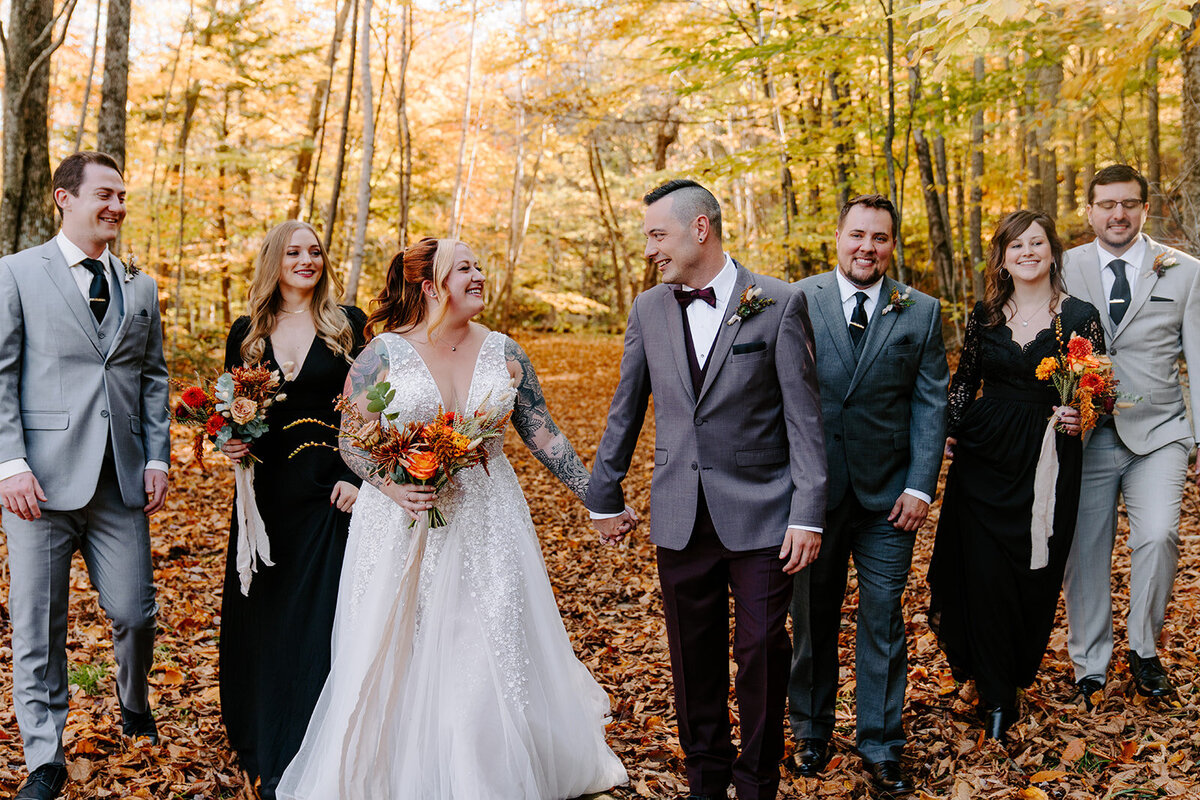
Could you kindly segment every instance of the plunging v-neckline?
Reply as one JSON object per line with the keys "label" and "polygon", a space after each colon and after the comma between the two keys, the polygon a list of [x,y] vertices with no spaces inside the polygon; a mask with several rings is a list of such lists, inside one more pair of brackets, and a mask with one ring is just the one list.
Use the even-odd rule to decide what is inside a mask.
{"label": "plunging v-neckline", "polygon": [[[466,409],[451,408],[446,402],[443,394],[431,370],[423,357],[413,344],[400,334],[395,334],[409,347],[420,362],[438,397],[441,406],[444,411],[465,412]],[[480,345],[474,360],[470,381],[467,388],[466,405],[469,406],[477,372],[480,364],[483,351],[489,339],[496,331],[488,331]]]}
{"label": "plunging v-neckline", "polygon": [[299,364],[294,366],[294,371],[290,378],[286,375],[282,375],[283,365],[277,358],[277,351],[272,340],[270,335],[267,336],[267,344],[270,348],[271,352],[271,358],[279,369],[284,380],[294,382],[299,378],[302,371],[309,361],[319,336],[315,332],[308,346],[305,350],[303,359]]}

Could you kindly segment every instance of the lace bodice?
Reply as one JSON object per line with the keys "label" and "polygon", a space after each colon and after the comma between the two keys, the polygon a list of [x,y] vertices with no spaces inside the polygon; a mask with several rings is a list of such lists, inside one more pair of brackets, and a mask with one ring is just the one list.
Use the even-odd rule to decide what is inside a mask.
{"label": "lace bodice", "polygon": [[1090,340],[1096,353],[1106,353],[1099,313],[1091,304],[1069,296],[1064,302],[1059,316],[1062,321],[1062,343],[1057,340],[1054,324],[1045,328],[1023,347],[1014,342],[1010,329],[1006,324],[987,329],[982,323],[982,303],[977,303],[967,322],[964,344],[958,367],[950,383],[948,410],[949,417],[948,432],[954,435],[981,387],[1010,398],[1055,405],[1060,401],[1052,383],[1036,379],[1035,372],[1038,363],[1045,357],[1057,355],[1063,351],[1073,332]]}

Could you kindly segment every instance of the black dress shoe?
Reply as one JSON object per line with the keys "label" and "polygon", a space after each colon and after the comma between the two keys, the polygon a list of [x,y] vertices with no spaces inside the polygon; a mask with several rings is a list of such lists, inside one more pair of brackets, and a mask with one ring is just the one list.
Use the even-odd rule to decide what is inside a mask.
{"label": "black dress shoe", "polygon": [[899,761],[891,760],[885,760],[877,762],[869,762],[864,760],[864,765],[869,773],[873,787],[889,797],[911,793],[914,789],[914,785],[904,774]]}
{"label": "black dress shoe", "polygon": [[1086,677],[1075,683],[1076,690],[1071,701],[1076,702],[1081,699],[1087,711],[1091,711],[1096,705],[1092,697],[1098,692],[1102,692],[1104,688],[1104,684],[1099,680],[1091,677]]}
{"label": "black dress shoe", "polygon": [[119,700],[122,719],[122,730],[124,735],[132,739],[145,738],[155,745],[159,744],[159,737],[155,721],[150,711],[136,712],[125,707]]}
{"label": "black dress shoe", "polygon": [[829,758],[829,744],[827,740],[816,738],[805,738],[800,741],[800,746],[795,753],[794,760],[796,771],[804,777],[816,777],[825,767]]}
{"label": "black dress shoe", "polygon": [[1142,658],[1130,649],[1127,654],[1130,670],[1138,693],[1144,696],[1157,698],[1174,694],[1174,689],[1158,657]]}
{"label": "black dress shoe", "polygon": [[15,800],[52,800],[58,797],[67,779],[67,772],[65,765],[55,764],[48,764],[39,767],[32,772],[29,777],[15,796]]}
{"label": "black dress shoe", "polygon": [[984,729],[988,737],[1003,742],[1006,733],[1016,719],[1016,710],[1001,706],[988,706],[983,712]]}

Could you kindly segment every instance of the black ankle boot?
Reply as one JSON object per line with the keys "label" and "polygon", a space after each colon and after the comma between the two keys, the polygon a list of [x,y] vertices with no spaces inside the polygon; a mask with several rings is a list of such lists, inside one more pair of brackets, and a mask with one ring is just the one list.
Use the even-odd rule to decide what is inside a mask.
{"label": "black ankle boot", "polygon": [[999,705],[985,707],[983,714],[984,728],[987,736],[998,741],[1003,741],[1006,733],[1015,720],[1016,714],[1015,710]]}

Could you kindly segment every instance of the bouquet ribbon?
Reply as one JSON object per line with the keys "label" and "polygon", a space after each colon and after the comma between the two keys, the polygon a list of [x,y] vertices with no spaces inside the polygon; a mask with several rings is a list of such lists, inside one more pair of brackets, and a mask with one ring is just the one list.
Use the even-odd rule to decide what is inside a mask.
{"label": "bouquet ribbon", "polygon": [[1049,540],[1053,534],[1053,526],[1059,465],[1056,446],[1056,426],[1059,417],[1055,414],[1050,420],[1044,432],[1034,478],[1034,495],[1031,518],[1031,550],[1030,569],[1036,570],[1047,566],[1049,553]]}
{"label": "bouquet ribbon", "polygon": [[254,466],[245,467],[235,464],[236,512],[238,527],[236,562],[242,595],[248,596],[253,573],[257,571],[259,561],[266,566],[273,566],[270,556],[270,548],[264,522],[257,507],[253,486],[254,482]]}

